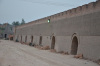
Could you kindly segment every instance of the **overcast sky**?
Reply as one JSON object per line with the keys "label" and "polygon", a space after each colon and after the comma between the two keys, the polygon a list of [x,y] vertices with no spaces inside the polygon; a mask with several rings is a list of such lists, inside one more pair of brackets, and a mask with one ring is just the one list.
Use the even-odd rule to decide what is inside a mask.
{"label": "overcast sky", "polygon": [[24,19],[26,23],[31,21],[35,20],[48,16],[64,11],[70,9],[77,7],[84,4],[88,4],[90,2],[97,1],[95,0],[0,0],[0,23],[2,23],[2,24],[7,22],[11,24],[12,24],[13,21],[17,21],[21,22],[22,18]]}

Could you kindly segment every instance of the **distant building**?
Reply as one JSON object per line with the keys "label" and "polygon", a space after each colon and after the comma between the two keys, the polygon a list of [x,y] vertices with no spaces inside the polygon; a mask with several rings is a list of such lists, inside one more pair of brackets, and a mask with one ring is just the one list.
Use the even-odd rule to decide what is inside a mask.
{"label": "distant building", "polygon": [[0,38],[8,38],[10,36],[8,35],[13,35],[14,31],[14,26],[10,25],[7,23],[6,23],[2,25],[0,23]]}

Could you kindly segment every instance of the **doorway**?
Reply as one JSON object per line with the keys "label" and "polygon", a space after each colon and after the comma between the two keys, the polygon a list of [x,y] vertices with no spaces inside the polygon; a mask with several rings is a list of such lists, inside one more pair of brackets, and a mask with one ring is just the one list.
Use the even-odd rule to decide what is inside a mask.
{"label": "doorway", "polygon": [[75,36],[72,41],[71,52],[72,55],[76,55],[77,54],[78,46],[78,40],[76,36]]}
{"label": "doorway", "polygon": [[33,36],[31,36],[31,43],[33,43]]}
{"label": "doorway", "polygon": [[22,35],[21,37],[21,43],[22,41]]}
{"label": "doorway", "polygon": [[5,38],[7,38],[7,34],[5,34]]}
{"label": "doorway", "polygon": [[42,36],[40,36],[39,45],[43,44],[42,43]]}
{"label": "doorway", "polygon": [[27,42],[27,35],[25,38],[25,42]]}
{"label": "doorway", "polygon": [[54,49],[55,47],[55,37],[53,35],[51,45],[51,49]]}

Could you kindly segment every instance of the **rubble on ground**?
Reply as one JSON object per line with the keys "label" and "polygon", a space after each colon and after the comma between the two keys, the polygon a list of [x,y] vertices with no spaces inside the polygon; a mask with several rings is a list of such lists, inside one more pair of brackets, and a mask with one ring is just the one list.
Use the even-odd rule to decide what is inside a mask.
{"label": "rubble on ground", "polygon": [[37,45],[34,47],[42,50],[49,50],[51,48],[48,46],[41,46]]}
{"label": "rubble on ground", "polygon": [[65,55],[69,55],[69,53],[67,52],[61,51],[57,53],[59,53]]}
{"label": "rubble on ground", "polygon": [[99,58],[96,62],[100,65],[100,60]]}
{"label": "rubble on ground", "polygon": [[56,50],[54,49],[50,49],[50,52],[52,52],[56,53]]}
{"label": "rubble on ground", "polygon": [[70,53],[66,52],[61,53],[64,55],[70,55],[68,54]]}
{"label": "rubble on ground", "polygon": [[83,54],[78,54],[74,56],[74,58],[78,58],[82,59],[83,58]]}
{"label": "rubble on ground", "polygon": [[19,42],[22,44],[24,44],[24,42]]}
{"label": "rubble on ground", "polygon": [[51,48],[49,46],[45,46],[44,45],[43,50],[49,50]]}

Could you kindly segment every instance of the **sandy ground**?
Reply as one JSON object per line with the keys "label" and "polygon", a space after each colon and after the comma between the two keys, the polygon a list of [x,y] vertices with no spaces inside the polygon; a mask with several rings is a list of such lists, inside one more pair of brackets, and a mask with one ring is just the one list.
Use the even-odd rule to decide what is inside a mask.
{"label": "sandy ground", "polygon": [[72,57],[74,56],[70,55],[64,55],[50,52],[49,50],[40,50],[36,48],[25,45],[22,45],[22,44],[7,40],[0,40],[0,66],[100,66],[98,65],[97,64],[90,61],[81,59],[76,59]]}

